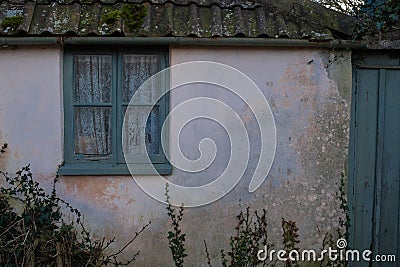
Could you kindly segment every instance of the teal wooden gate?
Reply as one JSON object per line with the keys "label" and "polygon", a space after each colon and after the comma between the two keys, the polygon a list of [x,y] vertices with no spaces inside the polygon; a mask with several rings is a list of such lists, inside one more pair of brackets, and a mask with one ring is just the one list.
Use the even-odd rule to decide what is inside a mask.
{"label": "teal wooden gate", "polygon": [[351,131],[349,155],[349,195],[351,226],[349,245],[353,249],[363,250],[368,249],[373,251],[372,258],[379,254],[396,256],[396,262],[389,262],[385,263],[376,261],[370,262],[353,262],[349,266],[400,266],[400,232],[399,228],[400,216],[399,186],[400,166],[400,56],[365,54],[358,54],[353,57],[353,94]]}

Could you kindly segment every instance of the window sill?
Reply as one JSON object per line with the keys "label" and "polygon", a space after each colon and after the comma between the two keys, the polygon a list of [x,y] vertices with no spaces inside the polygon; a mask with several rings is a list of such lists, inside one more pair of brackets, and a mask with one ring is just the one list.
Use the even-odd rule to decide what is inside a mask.
{"label": "window sill", "polygon": [[[58,169],[58,174],[64,176],[74,176],[85,175],[89,176],[96,175],[96,176],[105,175],[156,175],[154,174],[167,175],[172,174],[172,168],[170,164],[153,164],[154,168],[147,164],[132,164],[131,173],[126,164],[107,164],[77,163],[75,164],[66,164],[62,166]],[[155,167],[156,173],[154,170]]]}

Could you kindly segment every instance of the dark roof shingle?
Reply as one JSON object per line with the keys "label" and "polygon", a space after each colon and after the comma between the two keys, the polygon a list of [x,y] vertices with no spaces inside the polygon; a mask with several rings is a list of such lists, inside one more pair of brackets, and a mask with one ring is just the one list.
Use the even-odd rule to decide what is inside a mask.
{"label": "dark roof shingle", "polygon": [[[350,35],[352,27],[352,18],[324,8],[307,0],[299,1],[290,0],[271,2],[267,0],[152,0],[143,2],[138,0],[128,0],[123,2],[116,0],[39,0],[33,1],[9,0],[0,2],[0,23],[7,17],[18,15],[24,16],[22,22],[17,29],[4,28],[0,26],[0,35],[11,36],[106,36],[110,35],[125,36],[144,36],[161,37],[165,36],[188,37],[241,37],[256,38],[256,37],[329,40],[334,38],[336,33],[341,33],[341,37]],[[147,14],[141,27],[136,30],[131,30],[120,20],[110,25],[103,22],[101,18],[103,14],[120,9],[125,2],[143,4],[147,9]]]}

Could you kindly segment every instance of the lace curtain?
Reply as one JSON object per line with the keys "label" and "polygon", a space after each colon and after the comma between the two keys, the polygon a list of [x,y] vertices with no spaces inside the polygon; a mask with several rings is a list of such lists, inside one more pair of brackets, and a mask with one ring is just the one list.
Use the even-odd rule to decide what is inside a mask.
{"label": "lace curtain", "polygon": [[[75,55],[74,60],[75,89],[74,93],[75,147],[75,153],[96,156],[107,156],[112,154],[112,119],[112,111],[113,107],[112,100],[112,55]],[[151,83],[136,99],[135,105],[127,115],[129,124],[127,124],[129,135],[121,142],[126,153],[143,155],[144,153],[159,154],[159,106],[153,107],[149,105],[160,94],[156,93],[160,90],[159,81]],[[131,98],[144,81],[159,71],[159,55],[131,55],[127,54],[122,56],[122,81],[117,82],[122,84],[122,103],[116,105],[122,105],[123,117]],[[152,109],[149,119],[145,118],[145,112]]]}
{"label": "lace curtain", "polygon": [[112,56],[104,55],[79,55],[74,57],[75,87],[74,98],[76,106],[74,107],[75,121],[75,153],[79,154],[94,155],[110,155],[112,151],[112,136],[111,121],[112,107],[111,103],[112,73]]}
{"label": "lace curtain", "polygon": [[[126,113],[128,123],[125,130],[127,134],[122,143],[125,153],[142,155],[146,153],[155,154],[159,153],[159,106],[153,107],[149,104],[156,100],[160,88],[159,81],[153,81],[140,91],[139,95],[135,96],[134,106],[131,106],[128,113]],[[156,55],[123,55],[123,89],[124,115],[128,103],[135,92],[146,80],[159,71],[159,57]],[[151,111],[149,118],[144,115]]]}

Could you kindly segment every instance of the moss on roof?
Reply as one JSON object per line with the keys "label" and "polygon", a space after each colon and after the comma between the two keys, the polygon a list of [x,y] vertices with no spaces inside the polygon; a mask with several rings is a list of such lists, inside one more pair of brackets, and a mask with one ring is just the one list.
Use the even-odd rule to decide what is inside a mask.
{"label": "moss on roof", "polygon": [[[123,2],[118,0],[38,0],[34,1],[16,0],[7,0],[0,3],[0,35],[19,35],[32,36],[45,35],[68,36],[106,36],[110,35],[129,36],[169,36],[184,37],[189,36],[202,38],[219,37],[278,38],[329,40],[336,38],[349,39],[355,22],[350,17],[327,9],[309,0],[284,0],[278,1],[258,0],[151,0],[144,3],[138,0],[128,0]],[[18,13],[23,19],[11,27],[6,24]]]}

